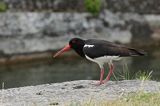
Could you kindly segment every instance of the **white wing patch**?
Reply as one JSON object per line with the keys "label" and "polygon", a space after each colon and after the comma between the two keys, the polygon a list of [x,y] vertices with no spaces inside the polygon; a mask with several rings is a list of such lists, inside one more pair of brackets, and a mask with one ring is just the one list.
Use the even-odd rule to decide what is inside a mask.
{"label": "white wing patch", "polygon": [[85,44],[84,47],[86,47],[91,48],[89,47],[94,47],[94,45],[89,45]]}

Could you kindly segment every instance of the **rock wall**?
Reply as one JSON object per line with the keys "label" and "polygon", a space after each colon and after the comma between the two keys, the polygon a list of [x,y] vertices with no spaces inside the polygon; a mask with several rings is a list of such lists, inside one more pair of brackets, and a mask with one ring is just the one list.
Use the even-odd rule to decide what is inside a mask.
{"label": "rock wall", "polygon": [[[133,1],[124,0],[123,2],[124,4],[118,1],[115,4],[114,0],[103,0],[103,8],[99,15],[96,17],[89,13],[85,12],[86,11],[83,5],[83,1],[76,2],[76,0],[71,0],[67,1],[63,0],[48,0],[44,2],[44,0],[3,0],[7,5],[8,10],[6,12],[0,13],[0,55],[6,55],[26,53],[41,52],[58,49],[62,47],[67,43],[69,39],[73,37],[92,38],[96,38],[103,39],[115,42],[126,43],[138,44],[145,40],[146,42],[150,43],[154,39],[159,39],[160,17],[158,14],[159,11],[154,8],[147,10],[146,6],[151,5],[151,7],[154,7],[156,0],[146,2],[145,4],[144,0],[140,1],[136,1],[134,5]],[[140,2],[144,5],[142,9],[143,13],[137,11],[137,5]],[[37,11],[41,8],[44,10],[40,12]],[[44,11],[50,9],[51,7],[52,11]],[[33,10],[36,12],[30,12]],[[125,7],[128,9],[123,9]],[[29,7],[32,6],[32,9]],[[52,12],[57,11],[59,12]]]}
{"label": "rock wall", "polygon": [[151,37],[152,31],[149,26],[145,16],[136,14],[131,14],[127,13],[125,14],[113,13],[109,11],[105,10],[99,16],[95,18],[91,14],[87,13],[45,13],[36,13],[26,12],[28,13],[17,12],[9,13],[11,12],[1,13],[0,14],[0,49],[2,54],[13,54],[22,53],[39,52],[49,50],[54,50],[64,46],[64,44],[68,42],[69,39],[73,37],[94,38],[104,39],[117,42],[124,43],[129,43],[133,40],[133,36],[142,38],[147,39]]}
{"label": "rock wall", "polygon": [[[61,11],[77,11],[79,12],[86,11],[84,5],[84,0],[48,0],[1,0],[5,2],[10,12],[11,11],[31,11],[44,10]],[[160,1],[158,0],[101,0],[102,2],[102,8],[106,8],[111,11],[114,12],[120,12],[124,13],[125,12],[129,12],[143,14],[159,14],[160,12]]]}
{"label": "rock wall", "polygon": [[113,12],[119,12],[119,11],[123,13],[125,12],[129,12],[141,14],[160,14],[160,9],[159,4],[160,6],[160,1],[158,0],[106,0],[106,1],[108,5],[107,5],[110,11],[111,10]]}

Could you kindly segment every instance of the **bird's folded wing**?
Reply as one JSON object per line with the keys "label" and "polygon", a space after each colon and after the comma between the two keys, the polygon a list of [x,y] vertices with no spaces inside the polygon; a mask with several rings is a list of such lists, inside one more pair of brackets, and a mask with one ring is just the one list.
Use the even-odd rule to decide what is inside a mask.
{"label": "bird's folded wing", "polygon": [[120,45],[109,42],[104,41],[98,42],[100,41],[95,41],[93,42],[88,42],[88,43],[84,45],[83,50],[84,53],[91,58],[95,58],[105,56],[121,56],[119,57],[128,56],[135,56],[144,55],[143,51],[140,51],[133,48],[129,48],[124,46],[125,45]]}

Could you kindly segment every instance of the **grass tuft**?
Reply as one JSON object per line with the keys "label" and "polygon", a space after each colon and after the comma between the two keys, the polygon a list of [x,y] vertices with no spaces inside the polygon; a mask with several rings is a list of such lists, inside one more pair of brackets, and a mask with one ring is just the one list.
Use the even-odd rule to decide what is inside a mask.
{"label": "grass tuft", "polygon": [[118,71],[114,73],[113,71],[113,75],[115,79],[115,80],[119,81],[117,80],[133,80],[134,79],[143,81],[150,80],[151,80],[153,71],[151,70],[152,71],[141,70],[134,74],[131,74],[127,65],[125,64],[124,63],[122,71]]}
{"label": "grass tuft", "polygon": [[86,10],[91,13],[95,16],[97,16],[99,14],[101,7],[101,0],[85,0],[84,2]]}
{"label": "grass tuft", "polygon": [[3,2],[0,1],[0,12],[3,12],[7,10],[7,5]]}
{"label": "grass tuft", "polygon": [[145,81],[146,80],[151,80],[152,74],[153,71],[147,72],[149,71],[140,71],[136,73],[135,78],[139,80]]}
{"label": "grass tuft", "polygon": [[72,103],[69,105],[65,105],[68,106],[159,106],[160,104],[160,93],[148,93],[141,91],[139,91],[135,93],[130,93],[124,97],[114,100],[99,101],[95,100],[89,100],[83,103],[78,102]]}

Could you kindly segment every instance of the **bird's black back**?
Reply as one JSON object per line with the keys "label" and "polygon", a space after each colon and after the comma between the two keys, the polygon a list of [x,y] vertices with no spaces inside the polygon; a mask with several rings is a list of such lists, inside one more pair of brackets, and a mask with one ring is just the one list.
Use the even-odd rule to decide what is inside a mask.
{"label": "bird's black back", "polygon": [[102,40],[88,39],[90,40],[86,40],[85,43],[87,45],[95,45],[92,47],[83,47],[83,52],[88,56],[92,58],[95,58],[103,56],[118,56],[122,57],[131,56],[140,56],[145,55],[145,52],[141,50],[137,50],[133,48],[125,47],[127,46],[117,44],[103,40]]}

